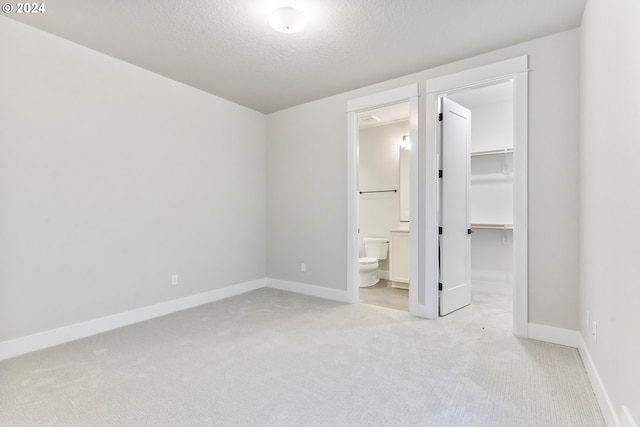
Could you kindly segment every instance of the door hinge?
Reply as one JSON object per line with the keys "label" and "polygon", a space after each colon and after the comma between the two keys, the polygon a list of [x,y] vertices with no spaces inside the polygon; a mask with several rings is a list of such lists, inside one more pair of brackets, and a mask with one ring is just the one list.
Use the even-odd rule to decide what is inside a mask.
{"label": "door hinge", "polygon": [[443,234],[443,227],[439,227],[438,230],[438,234],[441,235]]}
{"label": "door hinge", "polygon": [[438,178],[442,178],[443,176],[443,170],[439,170],[438,173]]}
{"label": "door hinge", "polygon": [[444,114],[440,113],[438,115],[438,121],[443,121],[443,115]]}
{"label": "door hinge", "polygon": [[441,291],[443,290],[443,285],[442,283],[438,283],[438,290]]}

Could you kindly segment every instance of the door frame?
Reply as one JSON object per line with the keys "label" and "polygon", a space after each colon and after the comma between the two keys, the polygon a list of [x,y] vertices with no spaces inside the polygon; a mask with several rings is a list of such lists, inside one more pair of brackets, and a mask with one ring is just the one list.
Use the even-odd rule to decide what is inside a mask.
{"label": "door frame", "polygon": [[359,202],[358,181],[358,141],[359,137],[358,114],[367,111],[405,102],[409,102],[409,135],[412,146],[410,158],[410,283],[415,284],[409,288],[409,312],[414,315],[418,315],[418,279],[419,265],[418,238],[421,229],[418,221],[419,167],[418,163],[420,148],[418,143],[419,139],[418,123],[419,113],[418,101],[419,97],[419,88],[417,83],[347,101],[347,122],[348,126],[347,159],[348,168],[347,181],[347,210],[348,214],[347,225],[347,301],[353,303],[359,302],[359,283],[358,260],[359,256],[358,237]]}
{"label": "door frame", "polygon": [[[426,141],[425,146],[426,164],[435,171],[437,167],[437,158],[439,98],[447,94],[513,80],[514,134],[514,227],[513,231],[514,243],[513,331],[516,336],[528,337],[528,148],[528,85],[529,63],[528,54],[519,57],[448,75],[432,79],[426,80],[426,122],[425,127]],[[425,284],[427,294],[424,317],[437,318],[438,312],[437,228],[436,207],[429,200],[427,210],[433,213],[434,221],[425,225],[425,237],[427,242],[432,242],[428,250],[436,256],[428,257],[424,266]],[[437,174],[427,173],[426,188],[437,188]]]}

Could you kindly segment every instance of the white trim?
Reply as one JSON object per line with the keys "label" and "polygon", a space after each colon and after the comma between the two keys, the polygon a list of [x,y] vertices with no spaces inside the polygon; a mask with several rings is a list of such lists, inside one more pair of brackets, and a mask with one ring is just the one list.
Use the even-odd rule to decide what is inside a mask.
{"label": "white trim", "polygon": [[592,358],[584,341],[584,337],[580,334],[579,335],[580,343],[579,350],[581,357],[589,378],[590,382],[595,394],[607,426],[612,427],[620,427],[621,425],[614,406],[604,385]]}
{"label": "white trim", "polygon": [[[420,162],[420,153],[424,150],[423,143],[419,130],[419,108],[418,95],[409,99],[410,121],[410,140],[418,142],[410,152],[410,221],[409,242],[410,246],[409,261],[409,283],[414,285],[409,287],[409,312],[413,315],[419,317],[423,317],[418,307],[420,302],[419,300],[420,290],[424,291],[424,280],[420,280],[420,265],[423,263],[421,254],[425,252],[421,249],[420,240],[424,222],[420,217],[421,208],[420,201],[420,190],[422,186],[420,178],[420,173],[422,169]],[[415,88],[418,93],[418,86],[416,83]]]}
{"label": "white trim", "polygon": [[[515,191],[514,208],[514,335],[527,338],[528,329],[528,163],[528,55],[519,57],[432,79],[426,81],[426,150],[422,156],[428,168],[436,169],[437,155],[437,118],[439,98],[449,93],[497,83],[513,79],[514,107],[514,187]],[[427,317],[434,318],[438,316],[438,293],[437,256],[425,252],[426,259],[424,267],[425,282],[425,305],[428,311]],[[430,194],[426,195],[428,219],[425,224],[425,239],[433,239],[435,250],[429,245],[424,245],[437,255],[437,206],[431,206]],[[436,174],[426,170],[426,189],[438,188]],[[434,205],[437,197],[437,192],[433,199]]]}
{"label": "white trim", "polygon": [[414,285],[409,287],[409,312],[413,315],[421,317],[418,313],[418,300],[419,290],[424,288],[424,281],[421,281],[418,273],[423,259],[419,246],[421,225],[419,213],[419,184],[420,168],[415,166],[419,164],[420,141],[418,127],[419,116],[418,107],[419,88],[418,83],[409,85],[347,101],[347,128],[348,133],[347,150],[347,259],[347,279],[346,302],[357,303],[359,298],[358,253],[358,123],[357,113],[403,102],[409,102],[409,113],[410,141],[419,141],[411,151],[410,194],[410,247],[410,280]]}
{"label": "white trim", "polygon": [[347,101],[347,112],[358,112],[406,101],[411,98],[419,96],[418,84],[411,84],[402,87],[374,94]]}
{"label": "white trim", "polygon": [[46,348],[83,338],[129,325],[194,307],[252,291],[266,286],[265,278],[229,286],[202,293],[119,313],[70,325],[0,342],[0,360],[6,359]]}
{"label": "white trim", "polygon": [[421,301],[424,318],[437,319],[439,315],[438,301],[439,297],[438,282],[439,267],[438,260],[439,253],[438,230],[438,183],[437,174],[439,161],[438,156],[438,128],[436,118],[439,111],[438,104],[438,97],[432,93],[426,93],[425,118],[426,116],[424,151],[420,156],[424,166],[424,174],[420,178],[421,183],[424,187],[424,207],[423,234],[424,242],[420,243],[424,250],[424,255],[420,272],[424,281],[424,301]]}
{"label": "white trim", "polygon": [[[419,317],[427,319],[428,318],[427,315],[428,311],[425,305],[423,304],[417,304],[416,312],[416,316]],[[433,320],[435,319],[431,319],[429,320]]]}
{"label": "white trim", "polygon": [[514,275],[513,298],[513,312],[514,332],[516,336],[526,337],[527,332],[529,291],[528,274],[528,189],[528,71],[516,73],[513,84],[514,102],[514,188],[515,194],[513,212],[513,240],[514,257],[513,261]]}
{"label": "white trim", "polygon": [[347,301],[351,303],[357,303],[359,298],[359,291],[358,287],[359,281],[358,260],[359,256],[358,247],[358,193],[358,137],[359,131],[357,113],[350,110],[347,114],[348,127],[347,150],[347,162],[348,166],[347,177],[347,276]]}
{"label": "white trim", "polygon": [[538,324],[530,323],[528,325],[528,337],[532,339],[577,348],[581,345],[580,335],[579,331]]}
{"label": "white trim", "polygon": [[346,290],[342,290],[329,288],[313,285],[271,278],[266,278],[266,286],[270,288],[282,290],[306,295],[316,297],[343,302],[350,302],[348,299],[348,294]]}
{"label": "white trim", "polygon": [[[477,82],[488,82],[504,80],[510,78],[513,74],[525,71],[528,71],[528,55],[517,57],[463,71],[428,80],[427,85],[427,93],[447,92],[453,89],[462,89],[466,87],[472,87],[477,85]],[[469,79],[469,72],[473,72],[473,79]]]}

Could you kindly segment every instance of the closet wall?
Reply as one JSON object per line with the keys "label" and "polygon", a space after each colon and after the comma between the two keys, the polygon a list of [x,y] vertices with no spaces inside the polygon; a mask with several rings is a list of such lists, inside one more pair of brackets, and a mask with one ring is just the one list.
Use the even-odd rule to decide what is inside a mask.
{"label": "closet wall", "polygon": [[513,271],[513,205],[514,201],[513,172],[513,107],[510,82],[492,87],[475,90],[473,94],[461,94],[452,98],[471,110],[471,186],[469,198],[471,209],[471,221],[473,233],[471,239],[471,278],[473,289],[505,293],[512,293]]}

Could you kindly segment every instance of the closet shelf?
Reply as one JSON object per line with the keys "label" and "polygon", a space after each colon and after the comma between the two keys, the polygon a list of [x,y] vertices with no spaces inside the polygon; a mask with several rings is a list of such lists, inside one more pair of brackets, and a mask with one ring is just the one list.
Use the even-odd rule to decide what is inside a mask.
{"label": "closet shelf", "polygon": [[478,230],[482,229],[487,230],[513,230],[513,225],[511,224],[471,224],[471,226],[470,226],[472,230]]}
{"label": "closet shelf", "polygon": [[504,154],[513,153],[513,148],[506,148],[508,149],[494,150],[473,152],[470,153],[471,157],[487,156]]}

